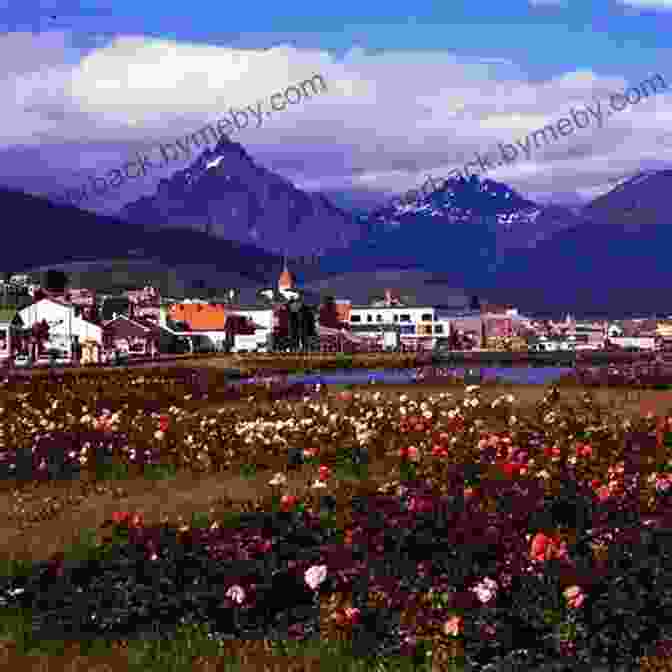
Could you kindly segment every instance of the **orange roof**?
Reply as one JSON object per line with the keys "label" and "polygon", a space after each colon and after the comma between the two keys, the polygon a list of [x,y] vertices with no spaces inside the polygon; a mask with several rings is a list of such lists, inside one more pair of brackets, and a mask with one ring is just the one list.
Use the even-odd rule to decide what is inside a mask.
{"label": "orange roof", "polygon": [[221,305],[199,304],[175,304],[169,307],[170,315],[173,320],[186,322],[191,330],[223,330],[226,318],[226,312],[225,307]]}
{"label": "orange roof", "polygon": [[351,304],[348,300],[347,302],[336,302],[336,310],[338,318],[341,322],[349,322],[351,314]]}

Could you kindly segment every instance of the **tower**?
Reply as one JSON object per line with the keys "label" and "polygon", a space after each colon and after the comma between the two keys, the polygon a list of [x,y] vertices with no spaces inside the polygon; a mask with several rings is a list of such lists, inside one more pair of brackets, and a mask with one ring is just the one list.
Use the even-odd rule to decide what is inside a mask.
{"label": "tower", "polygon": [[283,256],[283,270],[279,278],[278,283],[278,291],[286,290],[294,288],[294,277],[288,269],[287,264],[286,252]]}

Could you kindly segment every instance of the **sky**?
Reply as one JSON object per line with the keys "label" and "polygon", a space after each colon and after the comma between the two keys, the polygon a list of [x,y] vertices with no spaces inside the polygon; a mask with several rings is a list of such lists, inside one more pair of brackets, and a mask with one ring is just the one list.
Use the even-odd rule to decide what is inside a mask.
{"label": "sky", "polygon": [[[312,94],[230,134],[260,164],[310,191],[322,191],[356,207],[371,207],[425,183],[426,176],[446,177],[480,154],[501,157],[498,143],[518,145],[516,160],[491,168],[486,177],[506,183],[538,202],[582,202],[607,191],[614,182],[643,170],[672,167],[672,0],[508,0],[504,2],[432,2],[412,5],[395,1],[246,3],[106,0],[77,3],[67,0],[0,0],[0,98],[3,102],[0,130],[0,184],[50,197],[118,168],[144,150],[158,156],[158,143],[170,143],[249,105],[268,107],[271,96],[320,74],[326,89]],[[181,158],[98,199],[91,208],[110,213],[143,194],[153,194],[159,179],[189,165]],[[587,110],[587,106],[605,113],[547,143],[537,135],[526,156],[522,148],[533,132]],[[657,76],[662,85],[654,92],[649,83]],[[605,114],[614,99],[619,109]]]}

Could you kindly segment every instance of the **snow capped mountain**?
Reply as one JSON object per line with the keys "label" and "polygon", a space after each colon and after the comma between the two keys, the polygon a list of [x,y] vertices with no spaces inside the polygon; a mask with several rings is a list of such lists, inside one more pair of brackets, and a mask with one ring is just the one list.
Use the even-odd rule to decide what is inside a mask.
{"label": "snow capped mountain", "polygon": [[414,203],[398,205],[389,205],[370,214],[368,218],[368,229],[374,235],[395,230],[408,224],[417,225],[418,221],[430,219],[436,226],[455,225],[483,225],[491,228],[498,236],[498,246],[501,250],[529,247],[530,241],[546,239],[558,231],[577,225],[581,219],[571,209],[560,206],[542,206],[525,198],[506,185],[489,179],[480,180],[475,174],[470,179],[456,178],[444,182],[442,188],[427,195]]}

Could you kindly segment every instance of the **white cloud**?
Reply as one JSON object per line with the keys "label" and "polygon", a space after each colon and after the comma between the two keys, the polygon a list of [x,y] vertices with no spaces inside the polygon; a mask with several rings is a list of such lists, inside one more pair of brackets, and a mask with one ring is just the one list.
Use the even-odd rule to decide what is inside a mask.
{"label": "white cloud", "polygon": [[[80,184],[80,168],[102,174],[161,142],[170,142],[224,117],[231,107],[240,109],[262,100],[267,109],[270,96],[319,73],[324,77],[328,91],[278,113],[233,135],[258,162],[272,169],[274,160],[300,166],[302,182],[314,188],[358,188],[389,193],[418,188],[429,175],[442,176],[472,160],[476,152],[493,154],[499,142],[512,144],[533,132],[599,100],[605,108],[609,94],[638,84],[587,70],[571,71],[542,82],[531,81],[516,63],[496,58],[466,60],[448,52],[369,52],[357,46],[340,59],[324,51],[281,46],[265,50],[238,49],[129,36],[86,51],[74,48],[63,33],[0,36],[0,97],[3,101],[3,123],[0,129],[0,177],[43,173],[42,179]],[[494,179],[507,179],[522,189],[571,191],[590,179],[603,184],[617,170],[637,170],[638,159],[655,155],[672,161],[672,143],[660,139],[672,134],[672,95],[660,93],[611,116],[602,129],[595,122],[533,152],[531,158],[519,157],[515,164],[487,174]],[[120,196],[125,201],[138,195],[132,189],[150,193],[159,178],[187,166],[187,160],[174,163],[132,186],[127,184]],[[17,169],[17,154],[33,147],[40,160]]]}

